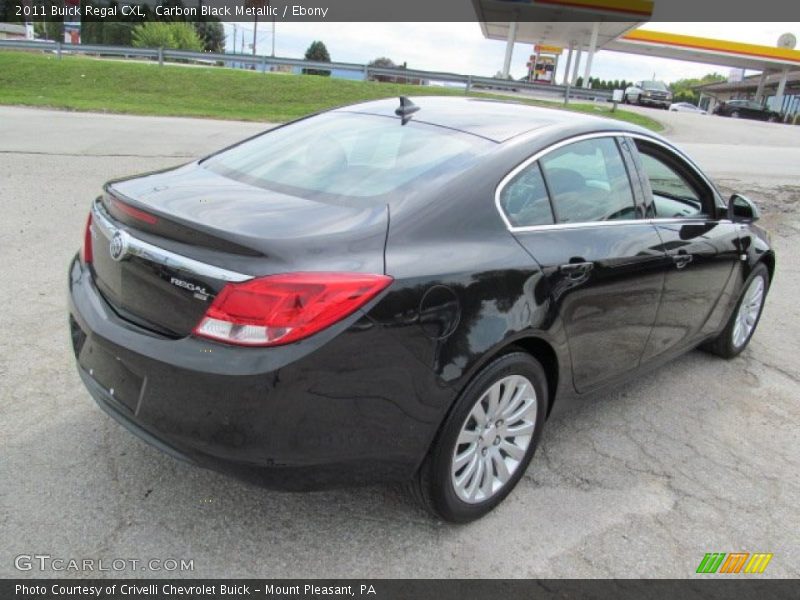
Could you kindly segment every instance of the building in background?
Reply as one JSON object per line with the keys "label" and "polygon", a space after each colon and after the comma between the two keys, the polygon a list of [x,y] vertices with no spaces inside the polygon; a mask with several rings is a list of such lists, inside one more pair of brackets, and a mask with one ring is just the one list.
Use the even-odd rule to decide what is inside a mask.
{"label": "building in background", "polygon": [[766,105],[770,110],[779,112],[791,118],[800,113],[800,70],[795,70],[787,73],[782,99],[779,103],[777,95],[782,77],[781,73],[767,74],[762,84],[760,74],[742,78],[737,81],[729,81],[706,84],[693,88],[701,94],[699,105],[703,108],[711,112],[717,103],[735,99],[741,99],[752,100]]}
{"label": "building in background", "polygon": [[81,44],[81,23],[80,16],[81,0],[64,0],[64,4],[71,14],[76,16],[65,17],[64,22],[64,42],[68,44]]}
{"label": "building in background", "polygon": [[0,39],[17,39],[21,40],[30,39],[28,36],[28,27],[22,23],[0,23]]}

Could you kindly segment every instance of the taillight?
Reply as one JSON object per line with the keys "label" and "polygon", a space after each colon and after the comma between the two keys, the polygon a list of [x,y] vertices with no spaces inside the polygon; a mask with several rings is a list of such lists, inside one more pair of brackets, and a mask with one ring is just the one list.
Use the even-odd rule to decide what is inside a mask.
{"label": "taillight", "polygon": [[238,283],[228,283],[217,296],[193,332],[197,335],[233,344],[252,346],[270,346],[286,344],[311,336],[350,315],[387,287],[393,281],[389,276],[355,273],[310,272],[273,275]]}
{"label": "taillight", "polygon": [[91,212],[87,218],[84,235],[83,245],[81,249],[80,256],[84,264],[88,264],[92,263],[93,257],[93,250],[91,230],[92,222]]}

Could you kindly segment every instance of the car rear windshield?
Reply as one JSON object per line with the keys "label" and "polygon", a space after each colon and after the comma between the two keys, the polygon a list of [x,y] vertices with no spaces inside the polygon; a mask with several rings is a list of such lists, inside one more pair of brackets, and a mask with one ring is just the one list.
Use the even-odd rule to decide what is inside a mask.
{"label": "car rear windshield", "polygon": [[659,81],[643,81],[643,89],[647,90],[660,91],[667,91],[668,89],[664,83]]}
{"label": "car rear windshield", "polygon": [[495,143],[473,135],[411,120],[403,126],[398,118],[343,112],[331,112],[305,119],[267,132],[206,159],[202,164],[217,173],[250,184],[285,193],[322,199],[379,197],[398,191],[423,177],[429,184],[440,178],[448,178],[468,168],[481,152]]}

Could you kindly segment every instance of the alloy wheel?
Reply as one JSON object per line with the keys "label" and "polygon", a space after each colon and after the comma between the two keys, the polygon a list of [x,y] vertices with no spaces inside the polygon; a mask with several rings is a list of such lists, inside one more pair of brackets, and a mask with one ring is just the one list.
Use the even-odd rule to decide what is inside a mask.
{"label": "alloy wheel", "polygon": [[528,378],[518,375],[509,375],[495,382],[483,393],[463,423],[454,448],[451,464],[451,482],[457,495],[462,501],[472,504],[486,501],[503,489],[523,461],[533,438],[537,415],[538,406],[535,388]]}
{"label": "alloy wheel", "polygon": [[747,342],[755,327],[761,311],[763,304],[765,285],[763,276],[756,276],[750,283],[744,292],[742,300],[739,306],[732,332],[732,343],[735,348],[740,348]]}

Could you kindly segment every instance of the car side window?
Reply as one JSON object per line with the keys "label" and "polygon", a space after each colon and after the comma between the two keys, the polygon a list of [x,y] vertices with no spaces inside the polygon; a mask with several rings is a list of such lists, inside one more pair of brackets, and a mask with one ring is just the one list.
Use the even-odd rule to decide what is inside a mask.
{"label": "car side window", "polygon": [[513,227],[524,227],[553,224],[554,219],[546,187],[538,163],[534,162],[519,173],[502,189],[500,196],[501,207]]}
{"label": "car side window", "polygon": [[540,161],[545,181],[551,197],[557,223],[572,223],[636,218],[635,204],[629,176],[616,142],[612,137],[601,137],[572,143],[547,154]]}
{"label": "car side window", "polygon": [[691,169],[666,150],[654,145],[637,140],[636,144],[643,169],[651,188],[653,200],[653,209],[651,216],[658,218],[690,218],[705,217],[712,214],[713,193],[691,176]]}

